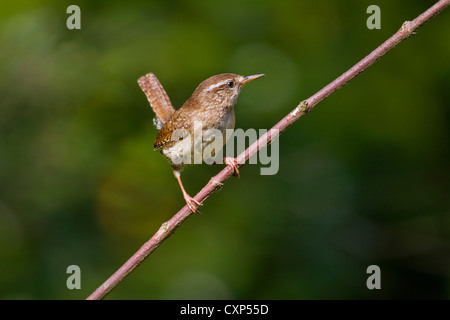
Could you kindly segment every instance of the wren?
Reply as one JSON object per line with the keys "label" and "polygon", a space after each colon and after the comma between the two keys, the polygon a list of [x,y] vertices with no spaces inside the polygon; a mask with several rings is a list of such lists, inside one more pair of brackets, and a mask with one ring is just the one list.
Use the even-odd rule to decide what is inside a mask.
{"label": "wren", "polygon": [[[194,134],[194,127],[200,128],[202,132],[208,132],[208,129],[215,129],[221,131],[222,139],[213,142],[218,145],[219,149],[223,147],[229,137],[226,133],[227,129],[235,129],[235,119],[234,106],[242,88],[247,83],[263,76],[263,74],[253,75],[245,77],[237,74],[226,73],[213,76],[200,83],[191,96],[178,110],[174,109],[166,92],[154,74],[150,73],[138,79],[139,85],[146,95],[156,116],[154,122],[159,132],[154,143],[154,150],[160,150],[166,156],[173,169],[173,173],[178,182],[186,202],[192,212],[199,212],[198,208],[201,204],[186,192],[181,181],[180,172],[186,163],[179,160],[192,157],[196,148],[202,150],[212,142],[206,137]],[[239,175],[238,167],[235,158],[224,157],[225,164],[233,168],[235,174]]]}

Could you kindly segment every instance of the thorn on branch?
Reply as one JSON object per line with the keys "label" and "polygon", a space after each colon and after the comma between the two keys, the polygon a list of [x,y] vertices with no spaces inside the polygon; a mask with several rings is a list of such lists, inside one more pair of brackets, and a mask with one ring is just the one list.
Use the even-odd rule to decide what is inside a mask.
{"label": "thorn on branch", "polygon": [[223,186],[223,183],[215,180],[216,179],[212,178],[210,179],[210,183],[214,186],[215,190],[216,191],[220,190]]}
{"label": "thorn on branch", "polygon": [[304,100],[299,104],[298,108],[305,114],[309,112],[310,110],[309,106],[309,102],[307,100]]}
{"label": "thorn on branch", "polygon": [[163,224],[162,222],[161,229],[163,230],[163,234],[166,235],[167,235],[169,230],[168,225],[167,221],[166,223],[165,221]]}
{"label": "thorn on branch", "polygon": [[407,38],[411,36],[412,35],[416,34],[412,25],[412,22],[410,21],[405,21],[402,25],[400,29],[401,30],[405,32],[405,38]]}

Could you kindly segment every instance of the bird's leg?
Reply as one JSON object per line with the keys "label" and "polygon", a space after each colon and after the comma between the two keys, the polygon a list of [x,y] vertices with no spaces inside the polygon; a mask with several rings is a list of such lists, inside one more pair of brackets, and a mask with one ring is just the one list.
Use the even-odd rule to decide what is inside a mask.
{"label": "bird's leg", "polygon": [[225,157],[223,160],[226,165],[231,167],[234,171],[234,175],[236,175],[239,179],[239,173],[238,166],[236,158],[230,157]]}
{"label": "bird's leg", "polygon": [[185,190],[181,181],[180,175],[180,171],[175,169],[174,168],[173,173],[178,182],[182,192],[185,200],[188,206],[193,213],[200,213],[198,209],[198,206],[201,206],[202,204],[190,196],[189,195]]}

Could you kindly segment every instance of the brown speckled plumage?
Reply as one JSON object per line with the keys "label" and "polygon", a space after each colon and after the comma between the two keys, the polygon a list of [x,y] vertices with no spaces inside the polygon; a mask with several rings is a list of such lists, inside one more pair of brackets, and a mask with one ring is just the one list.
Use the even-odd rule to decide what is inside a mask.
{"label": "brown speckled plumage", "polygon": [[[185,102],[181,108],[176,111],[162,127],[154,143],[154,148],[157,149],[172,145],[177,141],[171,141],[172,132],[177,129],[185,129],[190,131],[193,126],[193,121],[201,121],[203,125],[201,130],[213,129],[222,129],[224,121],[227,115],[234,112],[234,105],[242,87],[241,83],[245,77],[233,74],[226,73],[213,76],[202,82],[196,89],[190,98]],[[226,85],[230,82],[236,83],[232,89]],[[234,129],[234,121],[232,127]]]}
{"label": "brown speckled plumage", "polygon": [[[179,183],[186,201],[192,211],[197,212],[198,202],[186,193],[180,179],[180,172],[185,163],[179,163],[180,154],[187,155],[194,150],[189,143],[193,145],[200,144],[202,149],[210,143],[204,140],[202,136],[197,136],[193,133],[197,123],[201,125],[202,133],[209,129],[219,129],[223,136],[219,149],[226,143],[226,129],[234,129],[235,123],[234,107],[243,85],[264,75],[257,75],[245,77],[237,74],[225,73],[210,77],[200,84],[189,99],[177,111],[173,108],[167,95],[157,79],[153,74],[149,74],[137,80],[146,95],[158,119],[157,126],[161,126],[154,143],[155,150],[160,149],[166,157],[173,168],[175,176]],[[226,164],[238,168],[227,159]],[[189,135],[193,141],[185,139]],[[181,133],[175,137],[174,132]]]}

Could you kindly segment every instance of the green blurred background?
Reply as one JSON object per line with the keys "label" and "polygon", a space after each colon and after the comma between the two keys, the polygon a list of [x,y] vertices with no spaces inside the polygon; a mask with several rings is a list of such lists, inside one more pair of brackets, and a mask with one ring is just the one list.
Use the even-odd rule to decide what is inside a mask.
{"label": "green blurred background", "polygon": [[[3,1],[0,12],[0,299],[83,299],[96,289],[185,203],[166,159],[152,148],[157,132],[152,123],[153,113],[136,81],[142,75],[153,71],[161,81],[176,108],[181,106],[201,81],[217,73],[267,74],[244,89],[236,107],[237,128],[270,128],[297,105],[341,74],[399,29],[403,21],[413,19],[436,1],[255,1],[65,1]],[[280,171],[274,176],[260,176],[260,164],[243,166],[240,179],[232,178],[202,206],[202,214],[193,216],[107,297],[111,299],[335,299],[450,298],[450,110],[450,9],[445,11],[324,102],[280,136]],[[185,168],[182,177],[188,192],[194,195],[222,166],[197,165]],[[81,6],[81,30],[66,29],[66,7],[72,3]],[[77,264],[81,269],[81,290],[66,289],[66,267]],[[368,30],[366,8],[373,3],[381,7],[381,30]],[[366,289],[367,267],[374,264],[381,268],[381,290]]]}

